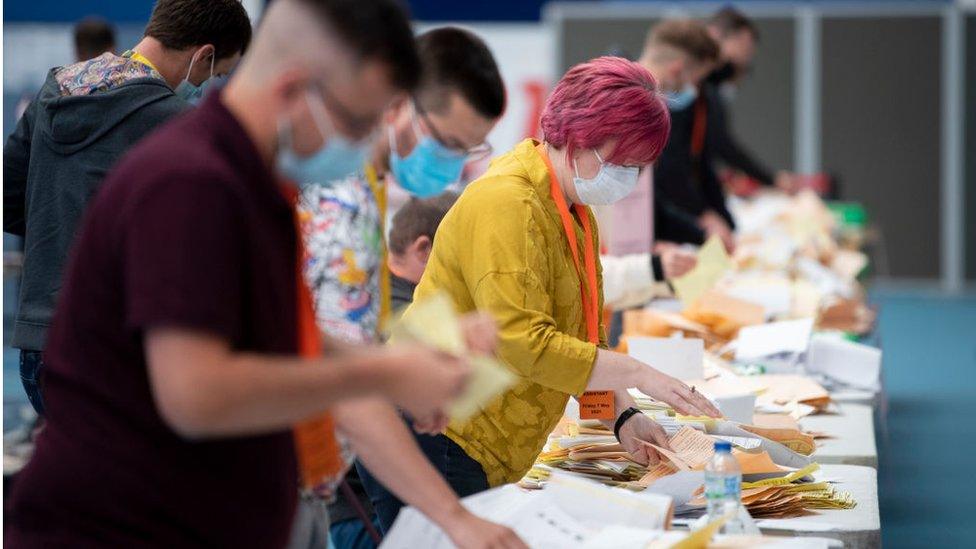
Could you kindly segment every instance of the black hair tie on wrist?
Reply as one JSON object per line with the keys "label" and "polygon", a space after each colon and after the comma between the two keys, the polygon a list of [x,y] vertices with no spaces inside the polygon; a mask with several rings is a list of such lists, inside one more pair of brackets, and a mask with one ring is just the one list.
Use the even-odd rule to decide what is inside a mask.
{"label": "black hair tie on wrist", "polygon": [[622,442],[620,439],[620,430],[625,423],[633,416],[637,414],[643,413],[635,407],[630,407],[620,414],[620,415],[617,419],[614,426],[614,434],[618,442]]}

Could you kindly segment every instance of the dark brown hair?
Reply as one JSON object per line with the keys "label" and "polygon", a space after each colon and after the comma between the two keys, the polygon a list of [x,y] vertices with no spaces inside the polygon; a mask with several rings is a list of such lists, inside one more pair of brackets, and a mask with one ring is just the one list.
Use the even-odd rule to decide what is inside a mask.
{"label": "dark brown hair", "polygon": [[500,117],[505,109],[505,89],[496,62],[486,44],[472,32],[456,27],[443,27],[428,31],[418,37],[417,41],[422,67],[422,77],[418,95],[424,109],[437,112],[446,106],[448,92],[457,91],[482,116],[491,119]]}
{"label": "dark brown hair", "polygon": [[717,28],[723,37],[745,30],[749,32],[757,43],[760,37],[758,29],[753,21],[738,10],[731,6],[725,6],[710,17],[708,24]]}
{"label": "dark brown hair", "polygon": [[330,30],[338,34],[344,44],[361,58],[378,61],[389,66],[392,83],[400,90],[413,91],[420,79],[421,65],[413,32],[410,26],[408,12],[398,0],[298,0],[321,16],[323,21],[330,26]]}
{"label": "dark brown hair", "polygon": [[159,40],[165,48],[180,50],[205,44],[214,44],[216,59],[226,59],[238,53],[243,54],[250,42],[252,30],[248,14],[239,0],[157,0],[145,31],[145,35]]}
{"label": "dark brown hair", "polygon": [[663,21],[650,29],[648,40],[651,45],[664,45],[681,51],[689,56],[698,63],[709,63],[717,60],[720,52],[718,44],[712,39],[704,25],[697,21],[689,19],[673,19]]}
{"label": "dark brown hair", "polygon": [[76,24],[74,31],[74,41],[76,56],[79,61],[91,59],[115,48],[116,42],[114,28],[106,21],[98,17],[87,17]]}
{"label": "dark brown hair", "polygon": [[435,197],[424,199],[413,198],[394,215],[389,238],[389,245],[391,253],[399,255],[403,254],[410,245],[422,236],[428,236],[432,241],[441,221],[457,200],[458,194],[451,192],[446,192]]}

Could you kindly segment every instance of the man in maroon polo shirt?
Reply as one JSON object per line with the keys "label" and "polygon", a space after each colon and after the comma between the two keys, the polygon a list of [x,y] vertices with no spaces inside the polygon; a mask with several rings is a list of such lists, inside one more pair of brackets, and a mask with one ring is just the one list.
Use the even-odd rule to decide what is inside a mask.
{"label": "man in maroon polo shirt", "polygon": [[[139,144],[113,170],[89,210],[71,260],[47,349],[48,422],[10,500],[5,540],[13,547],[282,547],[288,540],[298,484],[292,426],[347,400],[383,397],[414,414],[439,410],[462,389],[468,370],[459,360],[422,347],[327,349],[327,358],[298,358],[301,298],[294,213],[277,173],[332,169],[362,148],[393,95],[414,87],[419,67],[408,22],[394,0],[276,0],[268,9],[247,56],[224,90]],[[391,488],[441,524],[461,546],[523,547],[510,530],[480,520],[463,509],[446,483],[419,482],[413,471],[430,465],[381,455],[388,465],[373,472]]]}

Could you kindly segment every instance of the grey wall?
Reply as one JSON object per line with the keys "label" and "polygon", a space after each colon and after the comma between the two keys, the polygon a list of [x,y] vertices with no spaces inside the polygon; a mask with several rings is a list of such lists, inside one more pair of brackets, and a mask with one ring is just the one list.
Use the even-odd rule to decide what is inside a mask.
{"label": "grey wall", "polygon": [[855,18],[827,18],[822,21],[822,168],[840,176],[842,197],[864,203],[873,223],[882,229],[887,246],[891,275],[901,277],[937,277],[940,273],[940,147],[941,17]]}
{"label": "grey wall", "polygon": [[756,22],[760,32],[761,41],[759,50],[751,76],[743,81],[732,105],[730,114],[735,133],[750,150],[772,170],[794,168],[794,68],[795,24],[792,18],[757,18]]}
{"label": "grey wall", "polygon": [[[761,18],[757,20],[762,37],[762,47],[751,76],[744,81],[730,110],[733,126],[743,143],[772,169],[790,168],[793,163],[793,79],[794,23],[791,18]],[[658,19],[649,15],[644,17],[603,19],[566,19],[562,21],[563,48],[557,51],[560,74],[576,63],[585,61],[614,49],[621,50],[632,60],[640,55],[647,31]]]}
{"label": "grey wall", "polygon": [[[884,248],[875,252],[887,252],[887,276],[911,278],[934,278],[941,275],[941,150],[942,14],[937,10],[895,9],[877,16],[824,4],[820,28],[820,168],[840,178],[840,198],[864,203],[872,223],[882,231]],[[731,110],[733,128],[741,141],[772,169],[793,168],[796,108],[794,100],[796,25],[792,12],[758,9],[754,16],[763,36],[753,75],[743,83]],[[650,7],[645,15],[631,4],[620,8],[627,18],[600,11],[567,12],[554,20],[562,43],[557,44],[558,65],[562,70],[618,46],[633,57],[640,51],[646,30],[663,12]],[[964,148],[966,201],[964,219],[967,277],[976,280],[976,13],[966,14],[966,126]]]}

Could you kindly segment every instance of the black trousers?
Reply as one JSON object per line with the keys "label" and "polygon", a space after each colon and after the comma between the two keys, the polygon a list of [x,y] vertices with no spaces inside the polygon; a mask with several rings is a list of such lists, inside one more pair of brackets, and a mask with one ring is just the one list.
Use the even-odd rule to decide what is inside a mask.
{"label": "black trousers", "polygon": [[[426,435],[414,433],[421,450],[459,496],[463,497],[487,490],[489,486],[486,476],[480,464],[465,453],[463,449],[445,435]],[[384,487],[361,463],[357,462],[356,466],[368,495],[379,520],[382,532],[385,536],[391,527],[404,503]]]}

